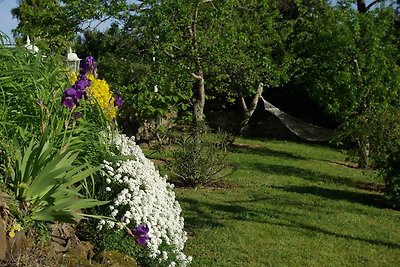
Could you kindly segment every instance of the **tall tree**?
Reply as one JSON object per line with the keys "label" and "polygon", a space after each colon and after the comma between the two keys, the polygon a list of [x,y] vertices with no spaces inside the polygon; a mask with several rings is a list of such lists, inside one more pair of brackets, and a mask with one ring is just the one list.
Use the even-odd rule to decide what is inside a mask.
{"label": "tall tree", "polygon": [[390,8],[381,8],[362,13],[350,7],[335,8],[328,6],[317,13],[304,12],[298,22],[298,28],[302,30],[297,36],[298,40],[296,48],[299,56],[298,65],[301,70],[296,78],[299,83],[309,87],[310,94],[315,99],[341,122],[347,140],[354,142],[357,153],[360,159],[360,167],[368,167],[370,154],[374,151],[373,136],[373,122],[379,113],[386,108],[398,105],[400,78],[400,69],[397,63],[399,51],[395,44],[394,11]]}
{"label": "tall tree", "polygon": [[18,19],[18,25],[14,32],[15,35],[30,36],[41,44],[42,47],[49,53],[64,52],[72,44],[77,33],[88,27],[90,21],[96,21],[96,25],[110,18],[123,16],[124,11],[129,8],[130,4],[126,3],[126,0],[20,0],[18,7],[12,10],[12,15]]}
{"label": "tall tree", "polygon": [[158,73],[174,78],[170,80],[176,86],[184,90],[193,97],[193,117],[195,122],[201,122],[204,118],[204,107],[206,98],[224,94],[225,99],[235,99],[249,96],[257,92],[258,86],[262,81],[266,86],[274,86],[283,77],[288,63],[284,40],[288,35],[288,27],[281,18],[277,6],[277,2],[263,2],[251,0],[243,1],[215,1],[209,0],[185,1],[143,1],[138,12],[131,17],[132,29],[141,36],[145,36],[153,41],[155,54],[158,60]]}

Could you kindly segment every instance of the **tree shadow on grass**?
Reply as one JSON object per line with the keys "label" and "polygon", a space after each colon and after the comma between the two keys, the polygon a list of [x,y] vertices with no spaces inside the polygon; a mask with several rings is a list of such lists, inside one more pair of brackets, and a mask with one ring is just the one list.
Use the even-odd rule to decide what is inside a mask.
{"label": "tree shadow on grass", "polygon": [[[247,221],[265,224],[280,226],[287,228],[292,228],[297,231],[318,233],[324,235],[367,243],[379,246],[383,246],[394,249],[400,249],[400,244],[381,239],[373,239],[361,236],[350,235],[327,229],[330,226],[322,227],[304,223],[303,221],[308,219],[309,213],[296,213],[279,209],[280,206],[287,206],[296,205],[300,208],[307,209],[307,205],[296,203],[290,200],[280,198],[278,205],[275,200],[276,208],[269,208],[265,206],[258,209],[246,207],[250,202],[252,206],[259,201],[263,202],[268,200],[268,198],[254,199],[247,201],[233,201],[220,204],[215,204],[200,201],[189,198],[183,198],[178,201],[189,203],[189,210],[196,213],[185,218],[185,226],[191,229],[198,229],[204,227],[219,227],[224,226],[223,222],[228,221]],[[343,192],[339,192],[342,199],[347,199],[352,200],[360,197],[359,194],[343,196]],[[324,194],[330,198],[337,199],[341,197],[334,197],[336,191],[327,189]],[[302,191],[293,189],[291,192],[298,193],[295,191]]]}
{"label": "tree shadow on grass", "polygon": [[305,157],[293,153],[282,151],[270,149],[265,147],[253,146],[234,144],[229,147],[229,151],[235,153],[239,153],[246,154],[263,156],[272,157],[277,157],[287,159],[297,160],[306,159]]}
{"label": "tree shadow on grass", "polygon": [[304,224],[304,223],[293,222],[291,223],[271,223],[275,225],[287,227],[300,229],[302,230],[315,232],[324,234],[330,236],[347,239],[348,240],[352,240],[367,243],[374,245],[380,246],[384,246],[388,248],[395,249],[400,249],[400,245],[396,243],[383,240],[360,237],[345,234],[337,233],[333,231],[327,230],[320,227],[309,225]]}
{"label": "tree shadow on grass", "polygon": [[357,203],[369,206],[380,208],[392,209],[393,208],[386,200],[382,195],[371,193],[358,192],[348,191],[336,189],[330,189],[317,186],[291,186],[275,187],[272,188],[283,190],[287,192],[293,193],[304,194],[309,194],[329,199],[336,200],[344,200],[353,203]]}
{"label": "tree shadow on grass", "polygon": [[294,176],[304,180],[312,181],[313,182],[332,183],[346,185],[352,187],[356,187],[358,183],[347,177],[331,175],[313,171],[302,168],[284,165],[268,164],[261,163],[257,162],[253,162],[251,163],[243,163],[240,167],[248,168],[270,174],[288,176]]}
{"label": "tree shadow on grass", "polygon": [[192,198],[186,198],[179,198],[178,201],[185,204],[186,208],[184,209],[189,211],[187,216],[185,216],[185,227],[188,228],[196,229],[204,227],[220,227],[224,225],[221,223],[207,210],[209,205],[208,206],[205,202],[201,202]]}

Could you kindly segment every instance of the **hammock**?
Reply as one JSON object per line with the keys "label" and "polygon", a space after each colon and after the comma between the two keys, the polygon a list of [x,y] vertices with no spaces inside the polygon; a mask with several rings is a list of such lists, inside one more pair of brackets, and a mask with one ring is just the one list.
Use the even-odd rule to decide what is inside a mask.
{"label": "hammock", "polygon": [[305,122],[290,115],[282,111],[270,103],[265,100],[261,95],[260,97],[263,101],[265,109],[280,119],[280,120],[288,129],[299,137],[306,140],[311,141],[325,141],[330,140],[336,137],[338,133],[333,130],[324,128]]}

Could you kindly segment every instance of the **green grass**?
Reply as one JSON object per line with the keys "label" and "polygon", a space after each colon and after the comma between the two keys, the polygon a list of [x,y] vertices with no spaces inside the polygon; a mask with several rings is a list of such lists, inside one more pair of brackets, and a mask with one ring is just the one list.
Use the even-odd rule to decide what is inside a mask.
{"label": "green grass", "polygon": [[278,141],[263,141],[238,139],[227,157],[231,166],[226,172],[225,181],[233,186],[225,188],[177,189],[177,197],[182,207],[189,238],[186,244],[186,253],[195,257],[191,266],[363,266],[400,266],[400,212],[393,210],[386,204],[382,195],[375,192],[359,188],[359,183],[382,183],[373,172],[363,172],[345,164],[345,154],[338,150],[320,146]]}

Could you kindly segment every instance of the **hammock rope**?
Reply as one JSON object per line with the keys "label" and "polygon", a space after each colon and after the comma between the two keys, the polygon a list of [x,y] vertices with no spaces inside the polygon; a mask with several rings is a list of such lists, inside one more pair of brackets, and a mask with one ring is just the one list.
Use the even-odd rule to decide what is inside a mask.
{"label": "hammock rope", "polygon": [[282,123],[292,132],[299,137],[306,140],[311,141],[327,141],[334,138],[339,134],[334,130],[321,127],[305,122],[290,115],[282,111],[267,101],[261,96],[260,97],[264,104],[265,110],[269,112],[278,118],[279,118]]}

